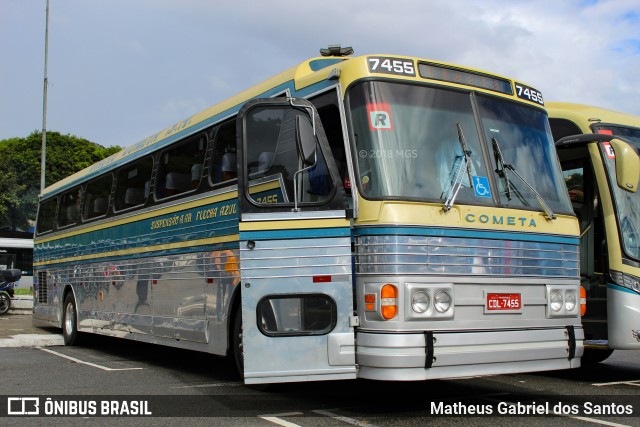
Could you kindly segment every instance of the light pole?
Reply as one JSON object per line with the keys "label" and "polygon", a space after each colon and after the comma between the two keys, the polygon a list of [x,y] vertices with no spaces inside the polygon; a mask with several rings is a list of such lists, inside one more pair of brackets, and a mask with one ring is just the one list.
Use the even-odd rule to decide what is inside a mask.
{"label": "light pole", "polygon": [[41,173],[40,194],[43,193],[45,186],[46,153],[46,120],[47,98],[48,77],[47,76],[48,52],[48,35],[49,13],[49,0],[46,0],[46,14],[45,37],[45,46],[44,69],[44,78],[43,101],[43,114],[42,135],[41,158]]}

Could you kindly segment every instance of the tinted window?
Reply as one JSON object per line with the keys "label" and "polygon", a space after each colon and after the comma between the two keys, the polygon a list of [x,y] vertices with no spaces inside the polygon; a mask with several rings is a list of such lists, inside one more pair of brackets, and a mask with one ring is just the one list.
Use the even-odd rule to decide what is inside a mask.
{"label": "tinted window", "polygon": [[191,191],[198,187],[202,174],[203,165],[207,141],[206,135],[202,133],[161,153],[159,160],[158,174],[156,180],[156,196],[161,199],[173,196]]}
{"label": "tinted window", "polygon": [[63,227],[76,224],[79,218],[81,197],[81,191],[80,186],[68,192],[63,194],[61,198],[58,220],[58,226]]}
{"label": "tinted window", "polygon": [[235,121],[221,126],[216,134],[214,144],[214,152],[211,161],[210,173],[211,175],[211,183],[216,184],[232,180],[237,178],[236,134]]}
{"label": "tinted window", "polygon": [[109,198],[111,191],[112,183],[113,179],[111,173],[87,184],[85,193],[84,216],[85,219],[90,219],[100,217],[106,215],[109,204]]}
{"label": "tinted window", "polygon": [[149,157],[126,166],[120,169],[117,174],[117,183],[115,195],[115,210],[121,210],[142,205],[145,203],[150,193],[151,183],[151,177],[153,165],[153,159]]}
{"label": "tinted window", "polygon": [[42,202],[38,213],[37,225],[37,229],[38,235],[53,230],[54,223],[57,204],[57,197],[49,200]]}

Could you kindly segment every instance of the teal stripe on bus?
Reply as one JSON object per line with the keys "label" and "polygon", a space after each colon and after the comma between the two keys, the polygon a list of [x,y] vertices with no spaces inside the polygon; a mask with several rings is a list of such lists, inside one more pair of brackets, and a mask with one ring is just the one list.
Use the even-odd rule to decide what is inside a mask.
{"label": "teal stripe on bus", "polygon": [[73,257],[79,257],[115,251],[142,249],[151,246],[171,244],[203,239],[218,238],[238,234],[237,199],[231,199],[183,210],[168,214],[104,228],[44,242],[36,244],[34,254],[34,263]]}

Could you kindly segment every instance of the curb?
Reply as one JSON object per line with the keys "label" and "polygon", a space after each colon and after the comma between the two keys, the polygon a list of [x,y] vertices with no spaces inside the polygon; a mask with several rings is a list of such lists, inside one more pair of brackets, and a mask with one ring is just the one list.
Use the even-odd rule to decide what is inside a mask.
{"label": "curb", "polygon": [[11,314],[32,314],[33,308],[33,296],[19,295],[21,296],[15,296],[11,301],[11,307],[8,313]]}
{"label": "curb", "polygon": [[60,334],[19,334],[8,338],[0,339],[0,348],[11,348],[34,347],[63,346],[64,342],[63,336]]}

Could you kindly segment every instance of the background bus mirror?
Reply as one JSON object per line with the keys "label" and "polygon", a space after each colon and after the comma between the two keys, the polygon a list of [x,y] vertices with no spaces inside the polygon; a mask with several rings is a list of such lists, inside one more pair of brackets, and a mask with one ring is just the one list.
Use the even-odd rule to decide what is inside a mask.
{"label": "background bus mirror", "polygon": [[297,115],[296,118],[296,139],[298,147],[299,155],[302,159],[305,165],[311,165],[315,163],[316,143],[316,136],[311,122],[307,116]]}
{"label": "background bus mirror", "polygon": [[610,142],[615,154],[616,173],[617,185],[622,189],[626,191],[633,192],[637,191],[640,178],[640,159],[634,148],[627,143],[619,139],[612,139]]}

